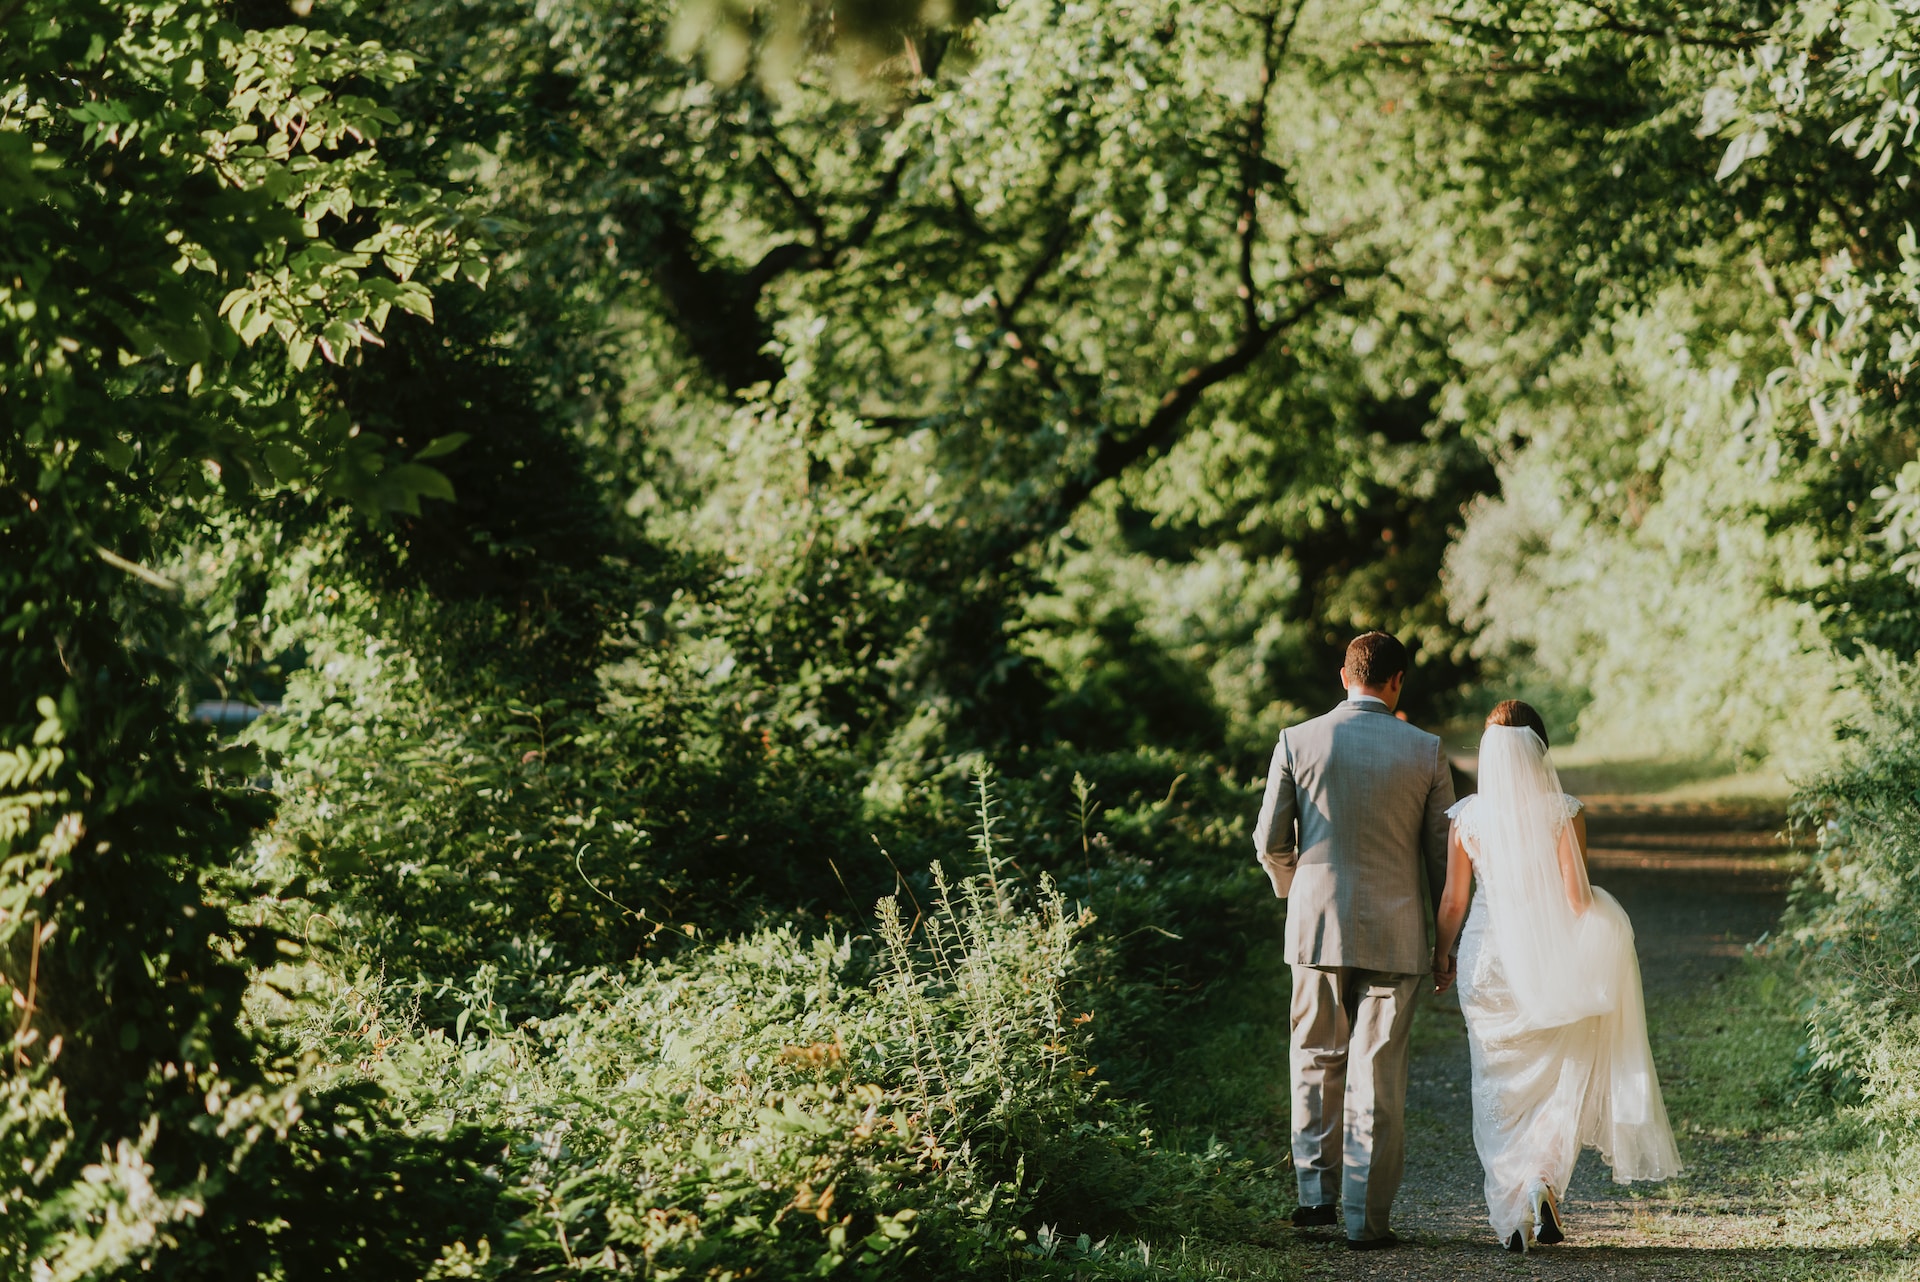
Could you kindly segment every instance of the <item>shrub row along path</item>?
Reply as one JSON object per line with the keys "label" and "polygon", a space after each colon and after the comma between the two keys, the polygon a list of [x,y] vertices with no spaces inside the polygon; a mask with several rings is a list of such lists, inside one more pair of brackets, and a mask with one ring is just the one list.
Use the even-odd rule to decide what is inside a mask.
{"label": "shrub row along path", "polygon": [[[1333,1235],[1304,1234],[1306,1277],[1317,1280],[1388,1278],[1453,1282],[1480,1277],[1587,1279],[1707,1279],[1860,1277],[1845,1251],[1783,1243],[1787,1209],[1780,1194],[1737,1179],[1746,1143],[1691,1133],[1683,1114],[1673,1118],[1689,1173],[1668,1186],[1615,1186],[1593,1153],[1583,1156],[1566,1201],[1569,1243],[1520,1257],[1501,1250],[1487,1225],[1478,1161],[1472,1148],[1467,1037],[1456,1000],[1427,996],[1417,1018],[1409,1103],[1409,1166],[1396,1211],[1396,1229],[1406,1244],[1386,1252],[1352,1253]],[[1780,814],[1726,805],[1649,805],[1627,798],[1588,798],[1593,880],[1618,896],[1635,923],[1656,1052],[1664,1074],[1675,1072],[1671,1045],[1663,1053],[1661,1015],[1697,1001],[1779,919],[1794,861],[1779,841]],[[1682,1093],[1668,1083],[1670,1107]]]}

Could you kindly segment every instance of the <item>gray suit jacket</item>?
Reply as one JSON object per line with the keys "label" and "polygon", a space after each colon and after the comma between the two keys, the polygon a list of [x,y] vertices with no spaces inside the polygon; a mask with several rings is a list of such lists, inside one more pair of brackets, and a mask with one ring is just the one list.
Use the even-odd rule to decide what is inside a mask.
{"label": "gray suit jacket", "polygon": [[1430,969],[1423,881],[1435,900],[1446,879],[1447,810],[1454,800],[1451,775],[1440,739],[1395,718],[1378,702],[1344,702],[1329,713],[1282,732],[1273,757],[1264,802],[1254,837],[1259,862],[1267,869],[1277,896],[1290,898],[1284,937],[1288,963],[1420,974]]}

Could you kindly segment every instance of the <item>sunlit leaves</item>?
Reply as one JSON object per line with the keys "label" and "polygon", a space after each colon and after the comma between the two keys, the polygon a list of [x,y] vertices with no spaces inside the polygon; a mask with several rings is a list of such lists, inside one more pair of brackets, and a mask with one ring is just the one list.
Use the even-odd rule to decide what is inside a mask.
{"label": "sunlit leaves", "polygon": [[[291,28],[249,34],[233,56],[232,125],[209,136],[209,162],[225,183],[265,193],[298,216],[307,243],[290,247],[281,261],[255,273],[250,284],[227,293],[220,309],[249,346],[271,330],[286,345],[295,368],[304,368],[314,351],[336,364],[383,328],[392,308],[431,318],[431,294],[413,276],[423,270],[443,280],[476,259],[480,244],[445,201],[382,165],[372,145],[399,118],[393,111],[363,96],[330,94],[325,84],[358,78],[391,86],[412,73],[413,60],[370,43],[350,44],[339,38]],[[364,225],[371,216],[376,228],[345,251],[323,238],[323,227]],[[376,254],[384,271],[369,273]]]}
{"label": "sunlit leaves", "polygon": [[[292,27],[241,31],[207,3],[65,7],[59,23],[18,25],[30,38],[9,41],[0,71],[0,201],[19,215],[0,237],[0,290],[17,339],[12,356],[32,380],[0,374],[0,390],[40,408],[28,415],[121,471],[165,478],[200,460],[227,466],[227,479],[325,487],[374,511],[446,492],[423,466],[362,490],[349,483],[369,470],[329,454],[325,443],[343,441],[308,401],[321,385],[303,377],[316,360],[342,365],[378,336],[395,310],[431,319],[433,286],[458,277],[482,282],[488,274],[486,232],[455,198],[386,163],[378,141],[400,118],[377,98],[414,72],[413,58],[372,44]],[[84,94],[62,73],[74,47],[85,47],[93,78]],[[166,427],[140,433],[137,453],[123,435],[127,421],[144,413]],[[76,413],[81,401],[115,404],[112,413]],[[155,401],[184,394],[192,410]]]}
{"label": "sunlit leaves", "polygon": [[1910,648],[1915,636],[1911,563],[1888,554],[1908,518],[1897,477],[1920,443],[1910,390],[1920,346],[1920,263],[1910,229],[1920,121],[1920,12],[1907,0],[1755,6],[1731,0],[1598,7],[1558,0],[1464,0],[1428,8],[1432,86],[1484,131],[1489,187],[1526,206],[1542,248],[1515,277],[1535,316],[1565,323],[1572,343],[1590,326],[1604,330],[1674,286],[1724,292],[1711,282],[1723,271],[1755,283],[1766,317],[1737,324],[1724,338],[1745,364],[1739,378],[1766,418],[1740,430],[1764,442],[1755,464],[1808,485],[1800,497],[1772,495],[1767,522],[1823,547],[1827,573],[1798,575],[1788,593],[1815,602],[1842,653],[1863,642]]}
{"label": "sunlit leaves", "polygon": [[850,97],[872,89],[873,78],[913,74],[918,57],[916,42],[930,30],[961,25],[989,6],[976,0],[869,0],[841,6],[824,22],[822,10],[807,0],[685,0],[673,28],[673,50],[679,56],[700,58],[710,79],[728,86],[752,72],[776,92],[792,83],[804,62],[824,50],[839,63],[839,88]]}

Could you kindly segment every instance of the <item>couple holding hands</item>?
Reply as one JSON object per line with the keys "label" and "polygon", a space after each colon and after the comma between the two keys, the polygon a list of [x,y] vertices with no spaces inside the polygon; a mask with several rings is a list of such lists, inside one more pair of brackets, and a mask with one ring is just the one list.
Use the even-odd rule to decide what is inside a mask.
{"label": "couple holding hands", "polygon": [[[1341,675],[1349,697],[1329,713],[1282,732],[1276,747],[1254,840],[1277,895],[1288,899],[1284,946],[1292,971],[1291,1028],[1292,1146],[1299,1198],[1296,1226],[1344,1224],[1349,1247],[1367,1251],[1396,1244],[1388,1215],[1402,1176],[1410,1032],[1418,990],[1430,973],[1436,993],[1457,986],[1471,1047],[1473,1139],[1483,1166],[1490,1222],[1500,1242],[1515,1253],[1565,1240],[1560,1205],[1582,1146],[1597,1148],[1619,1182],[1667,1179],[1681,1169],[1650,1052],[1632,927],[1617,899],[1588,883],[1582,802],[1562,792],[1543,721],[1532,707],[1511,699],[1493,709],[1480,744],[1477,792],[1457,802],[1441,740],[1393,716],[1404,684],[1408,653],[1396,638],[1374,631],[1350,643]],[[1428,956],[1428,893],[1434,903],[1434,947]]]}

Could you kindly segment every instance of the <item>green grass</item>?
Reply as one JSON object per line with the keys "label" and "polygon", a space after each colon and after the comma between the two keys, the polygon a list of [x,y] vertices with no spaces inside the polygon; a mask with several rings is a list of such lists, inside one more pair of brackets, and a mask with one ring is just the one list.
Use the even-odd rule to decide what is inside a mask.
{"label": "green grass", "polygon": [[1239,973],[1222,982],[1208,1000],[1183,1021],[1178,1048],[1169,1054],[1150,1098],[1162,1138],[1182,1146],[1204,1146],[1211,1138],[1230,1138],[1239,1151],[1273,1168],[1290,1190],[1291,1174],[1279,1170],[1289,1159],[1288,1021],[1291,972],[1282,958],[1277,924],[1272,940],[1254,945]]}
{"label": "green grass", "polygon": [[1157,1143],[1187,1152],[1227,1154],[1253,1163],[1251,1196],[1272,1215],[1255,1217],[1236,1240],[1173,1239],[1151,1244],[1151,1259],[1160,1272],[1140,1272],[1141,1277],[1248,1279],[1264,1282],[1290,1282],[1301,1277],[1308,1256],[1297,1243],[1285,1218],[1294,1206],[1288,1114],[1288,1031],[1289,969],[1282,960],[1277,913],[1271,939],[1255,943],[1240,971],[1225,978],[1168,1033],[1163,1051],[1155,1055],[1148,1100]]}
{"label": "green grass", "polygon": [[[1669,1110],[1691,1168],[1681,1179],[1641,1194],[1630,1214],[1642,1244],[1555,1249],[1556,1271],[1574,1279],[1640,1275],[1669,1279],[1920,1282],[1920,1213],[1911,1204],[1920,1188],[1920,1154],[1870,1130],[1808,1085],[1795,1068],[1804,1034],[1806,988],[1789,960],[1759,955],[1745,960],[1691,993],[1653,995],[1649,1012]],[[1285,1168],[1287,972],[1275,949],[1260,951],[1191,1018],[1185,1048],[1172,1052],[1153,1101],[1162,1142],[1199,1150],[1214,1136],[1267,1166],[1275,1183],[1275,1221],[1243,1241],[1157,1243],[1152,1276],[1293,1279],[1326,1257],[1298,1244],[1282,1220],[1292,1204],[1291,1179]],[[1415,1063],[1457,1035],[1436,1019],[1415,1020]],[[1506,1261],[1476,1253],[1464,1265],[1500,1268]],[[1455,1252],[1461,1247],[1433,1245],[1410,1250]]]}
{"label": "green grass", "polygon": [[1553,754],[1565,788],[1580,796],[1627,795],[1648,804],[1757,802],[1783,806],[1793,793],[1793,783],[1776,765],[1745,768],[1715,760],[1625,759],[1583,756],[1577,744]]}
{"label": "green grass", "polygon": [[1700,990],[1680,995],[1653,994],[1648,1018],[1662,1055],[1663,1085],[1677,1131],[1714,1141],[1748,1138],[1796,1128],[1826,1114],[1794,1080],[1794,1063],[1804,1035],[1801,986],[1787,961],[1758,955],[1713,978]]}
{"label": "green grass", "polygon": [[1688,1235],[1685,1216],[1716,1215],[1712,1242],[1689,1243],[1702,1258],[1700,1277],[1920,1279],[1920,1255],[1912,1246],[1920,1223],[1912,1198],[1920,1183],[1920,1156],[1910,1142],[1879,1134],[1814,1090],[1795,1070],[1804,1032],[1805,986],[1790,959],[1762,956],[1749,959],[1692,994],[1653,1000],[1649,1011],[1670,1113],[1691,1169],[1648,1207],[1649,1227],[1657,1239],[1668,1229],[1682,1246]]}

